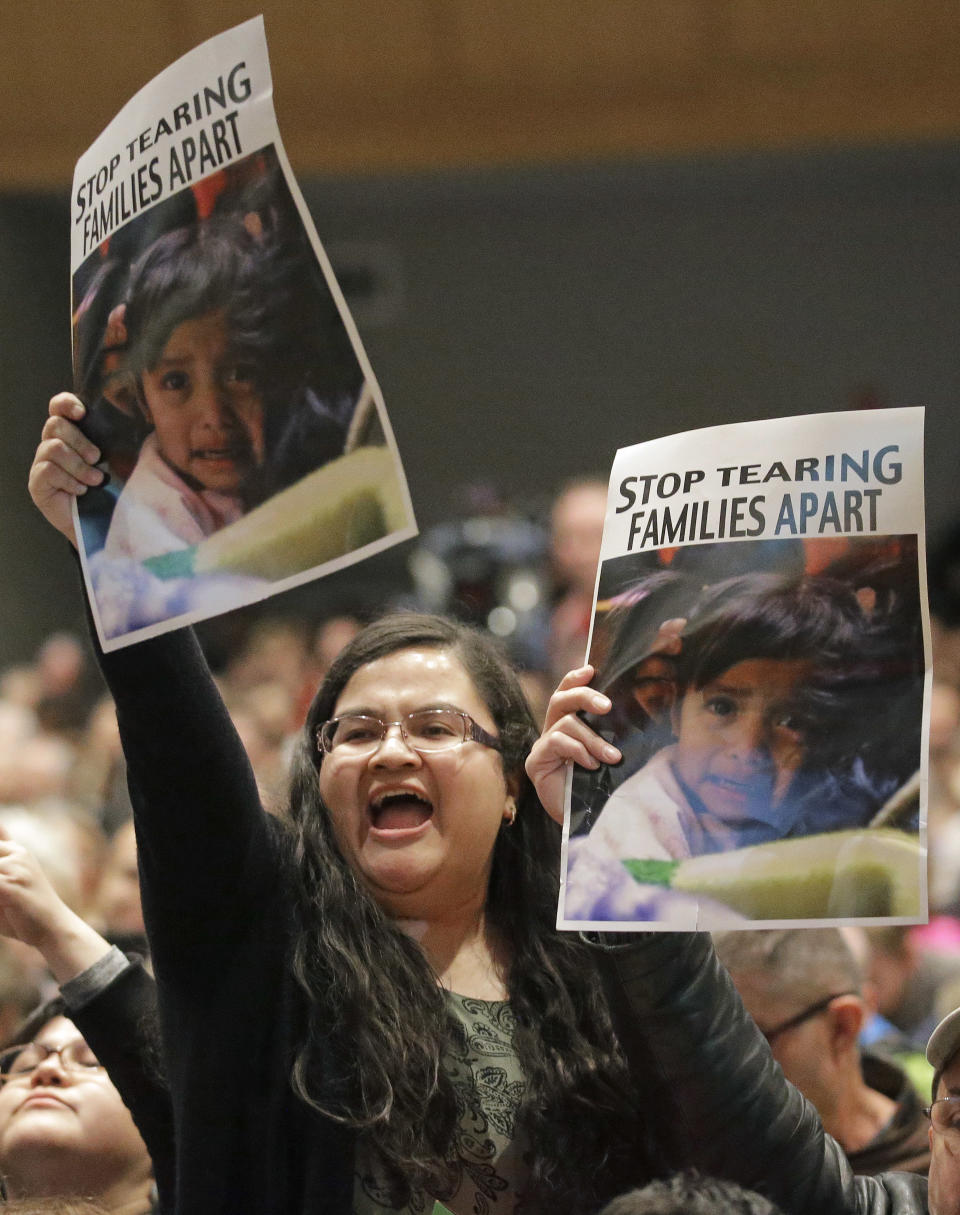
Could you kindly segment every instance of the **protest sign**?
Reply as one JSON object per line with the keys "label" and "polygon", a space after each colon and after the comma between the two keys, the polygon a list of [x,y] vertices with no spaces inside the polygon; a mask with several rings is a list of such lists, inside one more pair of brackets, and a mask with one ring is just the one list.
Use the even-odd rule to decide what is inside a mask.
{"label": "protest sign", "polygon": [[75,515],[84,574],[100,641],[106,651],[250,603],[336,570],[416,534],[409,494],[382,396],[282,148],[272,105],[272,87],[262,18],[255,18],[203,44],[169,67],[130,101],[77,164],[71,201],[71,273],[75,388],[89,409],[84,428],[100,448],[109,483],[80,497]]}
{"label": "protest sign", "polygon": [[588,657],[595,670],[593,685],[611,698],[612,712],[586,719],[624,756],[618,764],[573,770],[567,784],[560,927],[686,929],[792,926],[803,923],[909,923],[926,918],[925,738],[929,675],[929,623],[926,609],[921,408],[838,413],[719,426],[619,450],[611,476]]}

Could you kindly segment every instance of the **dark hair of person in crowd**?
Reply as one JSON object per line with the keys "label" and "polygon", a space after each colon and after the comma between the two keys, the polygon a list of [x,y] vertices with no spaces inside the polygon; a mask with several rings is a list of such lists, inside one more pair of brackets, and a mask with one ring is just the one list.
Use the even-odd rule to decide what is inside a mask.
{"label": "dark hair of person in crowd", "polygon": [[[538,732],[516,677],[489,636],[446,618],[396,613],[370,626],[336,658],[310,709],[294,763],[291,810],[296,836],[296,883],[298,919],[295,970],[310,1007],[307,1036],[294,1068],[294,1088],[305,1101],[363,1131],[382,1158],[399,1200],[413,1187],[443,1184],[444,1160],[457,1116],[453,1088],[440,1062],[450,1036],[462,1033],[446,1007],[444,994],[422,950],[380,907],[343,856],[318,789],[316,733],[354,673],[374,660],[414,646],[448,650],[465,668],[497,724],[505,774],[520,786],[515,826],[502,826],[494,848],[486,908],[487,920],[510,960],[506,986],[517,1027],[515,1043],[527,1086],[518,1129],[529,1137],[533,1158],[529,1194],[569,1198],[567,1209],[590,1209],[636,1176],[645,1146],[642,1124],[614,1037],[607,1008],[585,946],[555,931],[560,831],[541,808],[522,764]],[[353,1075],[344,1079],[339,1108],[321,1103],[320,1047],[332,1039],[353,1062]],[[326,1009],[337,1010],[331,1024]]]}
{"label": "dark hair of person in crowd", "polygon": [[685,1171],[665,1180],[655,1181],[644,1187],[619,1196],[602,1209],[599,1215],[782,1215],[781,1210],[766,1198],[733,1182],[701,1176],[693,1171]]}

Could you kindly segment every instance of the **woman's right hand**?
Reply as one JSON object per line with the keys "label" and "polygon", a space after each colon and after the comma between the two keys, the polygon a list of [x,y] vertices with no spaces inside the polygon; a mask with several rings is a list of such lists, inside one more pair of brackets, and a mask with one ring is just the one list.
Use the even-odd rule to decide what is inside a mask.
{"label": "woman's right hand", "polygon": [[41,514],[76,547],[76,540],[72,516],[72,501],[92,487],[101,484],[105,475],[95,466],[101,455],[99,449],[83,435],[77,424],[85,415],[85,407],[74,394],[64,392],[53,397],[49,404],[49,412],[31,468],[28,481],[30,495]]}
{"label": "woman's right hand", "polygon": [[0,827],[0,936],[11,937],[39,950],[57,981],[62,983],[76,976],[108,952],[110,945],[59,897],[34,855],[22,845],[14,841]]}
{"label": "woman's right hand", "polygon": [[526,770],[545,809],[558,823],[563,821],[564,792],[567,768],[572,761],[590,769],[596,769],[603,763],[615,763],[621,759],[621,752],[602,738],[576,714],[582,712],[605,714],[612,708],[610,698],[588,686],[594,674],[592,666],[586,666],[570,672],[563,678],[549,701],[543,732],[532,748],[526,762]]}

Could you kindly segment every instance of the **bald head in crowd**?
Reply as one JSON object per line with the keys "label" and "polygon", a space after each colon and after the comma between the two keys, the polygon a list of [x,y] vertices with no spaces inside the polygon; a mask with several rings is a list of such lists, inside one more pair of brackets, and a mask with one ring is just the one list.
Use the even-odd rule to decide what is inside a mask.
{"label": "bald head in crowd", "polygon": [[925,1173],[929,1164],[928,1128],[917,1097],[906,1075],[893,1063],[876,1056],[861,1054],[858,1037],[871,1012],[863,998],[861,969],[840,930],[827,928],[732,932],[717,934],[717,949],[747,1009],[770,1044],[771,1051],[787,1077],[816,1107],[827,1131],[841,1144],[856,1172],[872,1174],[894,1170]]}

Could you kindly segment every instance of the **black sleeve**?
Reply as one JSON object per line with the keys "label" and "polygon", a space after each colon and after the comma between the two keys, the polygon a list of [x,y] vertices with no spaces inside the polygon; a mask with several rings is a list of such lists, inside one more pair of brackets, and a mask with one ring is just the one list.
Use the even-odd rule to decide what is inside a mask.
{"label": "black sleeve", "polygon": [[208,944],[240,932],[256,918],[261,901],[270,895],[279,880],[277,858],[279,835],[276,822],[264,813],[248,758],[224,706],[192,630],[181,630],[100,656],[102,668],[115,701],[135,817],[144,911],[158,976],[188,943]]}
{"label": "black sleeve", "polygon": [[784,1077],[718,959],[707,934],[650,933],[634,936],[629,945],[595,950],[616,1029],[638,1087],[655,1095],[656,1130],[673,1167],[695,1167],[705,1174],[726,1177],[767,1195],[789,1215],[882,1215],[926,1215],[926,1179],[904,1174],[878,1178],[854,1177],[841,1147],[824,1131],[816,1110]]}
{"label": "black sleeve", "polygon": [[138,960],[78,1009],[67,1013],[104,1066],[131,1114],[152,1159],[157,1186],[164,1209],[172,1198],[174,1173],[174,1139],[171,1098],[162,1075],[157,1017],[156,993],[154,981]]}

